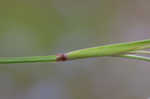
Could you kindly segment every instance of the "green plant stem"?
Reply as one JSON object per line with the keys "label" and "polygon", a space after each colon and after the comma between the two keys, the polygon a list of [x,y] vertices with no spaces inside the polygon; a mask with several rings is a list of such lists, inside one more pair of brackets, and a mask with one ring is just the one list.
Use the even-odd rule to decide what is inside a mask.
{"label": "green plant stem", "polygon": [[141,52],[139,50],[150,48],[150,40],[141,40],[143,41],[138,41],[123,43],[107,45],[97,47],[82,49],[70,52],[63,54],[47,56],[39,56],[23,57],[18,57],[4,58],[0,58],[0,64],[4,64],[21,63],[26,63],[43,62],[53,62],[69,60],[82,59],[93,57],[111,56],[117,56],[126,58],[142,60],[147,61],[149,61],[150,59],[147,57],[133,55],[129,55],[127,54],[133,53],[137,54],[137,53],[141,54],[142,53],[147,54],[145,53],[149,54],[150,53],[145,51]]}
{"label": "green plant stem", "polygon": [[7,64],[20,63],[29,63],[42,62],[56,62],[56,57],[58,56],[53,55],[51,56],[39,56],[25,57],[16,57],[4,58],[0,58],[0,64]]}
{"label": "green plant stem", "polygon": [[131,52],[144,49],[150,48],[150,40],[145,40],[141,41],[137,41],[124,43],[114,44],[101,46],[97,47],[82,49],[70,52],[66,54],[69,57],[67,58],[71,60],[84,58],[95,57],[109,56],[113,56],[123,54],[129,54],[127,53]]}

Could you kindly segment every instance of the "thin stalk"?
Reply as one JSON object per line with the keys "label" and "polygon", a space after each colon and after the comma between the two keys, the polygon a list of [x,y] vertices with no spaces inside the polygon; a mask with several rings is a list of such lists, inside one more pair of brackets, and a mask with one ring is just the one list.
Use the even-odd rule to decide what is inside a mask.
{"label": "thin stalk", "polygon": [[106,45],[97,47],[82,49],[74,51],[67,53],[66,54],[68,58],[69,59],[71,60],[84,58],[95,57],[110,56],[114,56],[122,54],[128,54],[129,52],[138,51],[136,50],[141,50],[145,49],[150,48],[150,40],[145,40],[141,41],[137,41],[124,43],[114,44]]}
{"label": "thin stalk", "polygon": [[[0,58],[0,64],[4,64],[21,63],[26,63],[43,62],[54,62],[70,60],[81,59],[89,58],[94,57],[111,56],[116,56],[135,59],[147,61],[149,61],[149,58],[145,57],[132,55],[128,55],[130,52],[134,52],[135,51],[137,53],[136,51],[145,49],[150,48],[150,40],[141,40],[143,41],[138,41],[123,43],[107,45],[97,47],[82,49],[70,52],[64,54],[60,54],[48,56],[39,56],[23,57],[18,57],[4,58]],[[149,53],[145,52],[143,53],[147,53],[147,54]],[[125,55],[126,53],[127,55]]]}
{"label": "thin stalk", "polygon": [[150,51],[140,50],[138,51],[134,51],[128,53],[130,54],[141,54],[150,55]]}
{"label": "thin stalk", "polygon": [[150,57],[141,56],[129,54],[125,55],[121,55],[117,57],[121,57],[124,58],[133,59],[140,60],[150,62]]}
{"label": "thin stalk", "polygon": [[42,62],[56,62],[56,57],[58,56],[53,55],[51,56],[39,56],[25,57],[16,57],[4,58],[0,58],[0,64],[7,64],[20,63],[29,63]]}

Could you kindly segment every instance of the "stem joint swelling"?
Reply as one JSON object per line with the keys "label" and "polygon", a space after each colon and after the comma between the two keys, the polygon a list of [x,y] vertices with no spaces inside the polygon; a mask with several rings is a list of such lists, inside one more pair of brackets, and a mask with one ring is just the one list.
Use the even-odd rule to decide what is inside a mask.
{"label": "stem joint swelling", "polygon": [[60,53],[62,54],[57,54],[56,57],[56,61],[67,61],[67,56],[68,55],[64,54]]}
{"label": "stem joint swelling", "polygon": [[150,48],[150,38],[149,40],[145,40],[139,41],[130,42],[115,44],[101,46],[90,48],[81,49],[74,51],[63,54],[52,55],[48,56],[40,56],[22,57],[17,57],[3,58],[5,57],[0,58],[0,64],[4,64],[21,63],[27,63],[44,62],[54,62],[65,61],[69,60],[82,59],[96,57],[110,56],[124,58],[132,59],[141,60],[145,61],[150,62],[150,57],[139,56],[139,54],[146,55],[150,55],[150,52],[148,51],[144,51],[144,49]]}

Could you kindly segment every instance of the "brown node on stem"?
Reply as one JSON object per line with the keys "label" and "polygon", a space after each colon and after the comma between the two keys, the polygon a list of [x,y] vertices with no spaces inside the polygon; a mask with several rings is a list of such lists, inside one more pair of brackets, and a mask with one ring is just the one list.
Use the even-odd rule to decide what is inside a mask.
{"label": "brown node on stem", "polygon": [[67,60],[67,56],[64,54],[61,53],[56,55],[57,56],[56,61],[66,61]]}

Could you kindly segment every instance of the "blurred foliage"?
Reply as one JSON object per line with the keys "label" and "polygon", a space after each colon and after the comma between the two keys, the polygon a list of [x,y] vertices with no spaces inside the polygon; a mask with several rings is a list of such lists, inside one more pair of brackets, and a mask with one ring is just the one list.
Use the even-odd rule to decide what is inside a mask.
{"label": "blurred foliage", "polygon": [[[34,1],[16,0],[17,1],[10,0],[6,0],[4,1],[0,1],[0,22],[1,20],[0,27],[0,33],[3,34],[4,34],[13,28],[17,30],[17,29],[22,28],[27,29],[25,30],[29,30],[33,33],[28,34],[27,32],[28,35],[32,35],[37,39],[37,43],[36,44],[43,46],[49,46],[51,42],[53,42],[56,38],[57,36],[61,36],[64,30],[64,27],[63,18],[56,10],[56,9],[51,6],[51,2],[49,1]],[[18,35],[17,31],[16,33],[9,33],[10,37],[12,35]]]}

